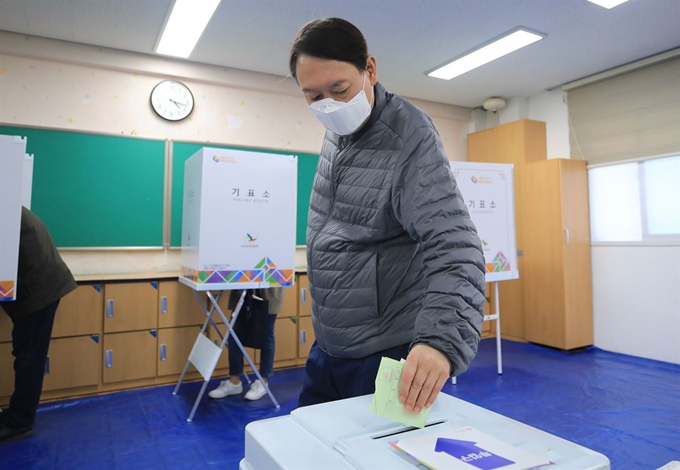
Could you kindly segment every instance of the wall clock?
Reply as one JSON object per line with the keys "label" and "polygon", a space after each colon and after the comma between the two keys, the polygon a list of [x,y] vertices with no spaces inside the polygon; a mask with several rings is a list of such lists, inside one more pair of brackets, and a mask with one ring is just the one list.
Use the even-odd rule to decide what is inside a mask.
{"label": "wall clock", "polygon": [[179,121],[184,119],[190,115],[194,107],[194,98],[189,88],[184,84],[175,80],[166,80],[159,83],[153,88],[150,98],[151,105],[154,111],[162,118],[169,121]]}

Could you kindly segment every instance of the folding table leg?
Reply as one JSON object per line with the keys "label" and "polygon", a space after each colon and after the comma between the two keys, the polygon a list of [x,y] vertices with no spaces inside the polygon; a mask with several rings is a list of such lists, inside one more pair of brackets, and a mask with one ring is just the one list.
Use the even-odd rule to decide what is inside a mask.
{"label": "folding table leg", "polygon": [[497,356],[497,370],[499,375],[503,374],[502,367],[502,360],[501,337],[500,308],[499,305],[499,293],[498,282],[494,282],[495,304],[496,326],[496,334]]}
{"label": "folding table leg", "polygon": [[[217,329],[217,325],[212,318],[213,308],[208,309],[206,305],[200,298],[197,291],[192,289],[192,291],[201,308],[206,316],[206,319],[199,334],[204,334],[207,328],[210,323]],[[182,373],[173,391],[173,395],[177,395],[180,387],[184,380],[185,376],[188,371],[189,366],[192,362],[188,358]],[[221,291],[218,295],[217,300],[218,302],[221,295]],[[226,322],[226,319],[223,320]]]}
{"label": "folding table leg", "polygon": [[[232,315],[232,323],[227,323],[227,334],[224,335],[220,346],[223,350],[230,334],[243,354],[244,357],[253,371],[264,387],[277,410],[281,407],[270,390],[267,384],[263,379],[259,371],[246,351],[237,335],[233,332],[233,326],[241,309],[245,295],[245,291]],[[210,292],[208,292],[208,297],[213,303],[220,314],[222,313],[215,301],[214,298]],[[246,373],[249,383],[250,380]]]}
{"label": "folding table leg", "polygon": [[205,392],[209,380],[204,380],[203,384],[199,393],[196,399],[189,416],[187,420],[188,422],[192,421],[195,414],[198,406]]}

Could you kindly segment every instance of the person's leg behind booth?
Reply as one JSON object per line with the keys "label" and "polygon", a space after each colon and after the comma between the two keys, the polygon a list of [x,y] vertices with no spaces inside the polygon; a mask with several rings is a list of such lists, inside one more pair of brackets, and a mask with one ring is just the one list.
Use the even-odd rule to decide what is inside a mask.
{"label": "person's leg behind booth", "polygon": [[241,376],[243,373],[243,367],[244,357],[242,352],[230,335],[227,341],[227,347],[229,359],[229,378],[220,382],[219,386],[208,393],[209,397],[218,399],[233,395],[240,395],[243,391],[243,386],[241,382]]}
{"label": "person's leg behind booth", "polygon": [[24,316],[12,317],[13,327],[12,333],[15,379],[15,387],[8,408],[0,414],[0,441],[20,439],[31,436],[37,410],[42,390],[45,366],[55,314],[60,300],[57,300],[41,310]]}
{"label": "person's leg behind booth", "polygon": [[[243,385],[241,381],[244,365],[244,357],[242,352],[231,336],[227,341],[227,347],[229,355],[229,379],[220,382],[220,386],[208,393],[211,398],[223,398],[232,395],[237,395],[243,393]],[[264,380],[268,385],[268,379],[273,373],[273,365],[275,353],[275,327],[277,314],[269,314],[267,317],[267,334],[265,343],[261,351],[261,361],[259,371]],[[266,389],[259,380],[255,380],[246,394],[244,398],[248,400],[258,400],[266,394]]]}
{"label": "person's leg behind booth", "polygon": [[[273,367],[275,352],[275,327],[277,315],[269,313],[267,320],[267,335],[265,343],[261,351],[259,371],[264,380],[268,385],[268,379],[273,373]],[[248,400],[259,400],[267,393],[265,388],[259,380],[255,380],[246,394],[244,398]]]}

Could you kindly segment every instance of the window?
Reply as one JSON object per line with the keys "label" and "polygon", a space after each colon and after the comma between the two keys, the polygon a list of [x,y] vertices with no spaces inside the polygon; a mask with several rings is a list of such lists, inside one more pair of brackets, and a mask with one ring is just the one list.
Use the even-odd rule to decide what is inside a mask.
{"label": "window", "polygon": [[680,155],[597,167],[588,169],[591,225],[592,242],[680,242]]}

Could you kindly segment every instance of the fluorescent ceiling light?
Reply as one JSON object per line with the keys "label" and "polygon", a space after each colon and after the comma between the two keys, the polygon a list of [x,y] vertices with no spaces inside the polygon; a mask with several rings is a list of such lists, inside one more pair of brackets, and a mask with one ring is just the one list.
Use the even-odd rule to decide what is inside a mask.
{"label": "fluorescent ceiling light", "polygon": [[587,0],[593,3],[603,7],[609,9],[613,8],[619,5],[628,1],[629,0]]}
{"label": "fluorescent ceiling light", "polygon": [[543,38],[543,36],[520,29],[450,63],[427,74],[431,77],[449,80],[515,51],[521,48],[529,45]]}
{"label": "fluorescent ceiling light", "polygon": [[155,52],[160,54],[184,58],[189,57],[220,2],[220,0],[175,0],[173,8]]}

